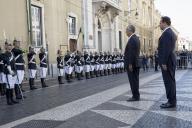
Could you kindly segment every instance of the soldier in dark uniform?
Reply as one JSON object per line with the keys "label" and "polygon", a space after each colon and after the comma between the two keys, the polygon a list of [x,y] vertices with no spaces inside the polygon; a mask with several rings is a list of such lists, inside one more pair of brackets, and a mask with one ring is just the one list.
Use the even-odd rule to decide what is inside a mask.
{"label": "soldier in dark uniform", "polygon": [[36,54],[33,47],[29,47],[29,52],[27,56],[28,58],[28,66],[29,76],[29,80],[30,90],[38,89],[34,86],[34,82],[36,74],[37,67],[36,63],[36,59],[35,58]]}
{"label": "soldier in dark uniform", "polygon": [[116,57],[115,53],[113,53],[112,58],[112,73],[115,74],[116,72]]}
{"label": "soldier in dark uniform", "polygon": [[3,53],[1,52],[3,52],[0,46],[0,90],[1,96],[4,96],[6,92],[6,86],[5,81],[4,68],[5,68],[4,64],[4,60],[5,58]]}
{"label": "soldier in dark uniform", "polygon": [[94,78],[95,64],[95,60],[92,52],[90,52],[90,59],[91,63],[90,68],[90,72],[91,78]]}
{"label": "soldier in dark uniform", "polygon": [[68,50],[67,53],[64,58],[65,66],[65,71],[67,82],[72,82],[71,80],[71,76],[70,78],[72,72],[71,59],[70,53]]}
{"label": "soldier in dark uniform", "polygon": [[48,87],[45,82],[45,80],[47,73],[47,56],[45,52],[45,49],[42,47],[40,50],[39,56],[40,62],[40,72],[41,82],[42,88]]}
{"label": "soldier in dark uniform", "polygon": [[75,57],[75,70],[77,74],[77,78],[78,80],[82,80],[81,75],[81,74],[83,70],[81,59],[81,52],[79,51],[77,51],[77,53]]}
{"label": "soldier in dark uniform", "polygon": [[105,75],[103,74],[104,72],[103,73],[104,69],[104,63],[105,65],[104,57],[102,52],[100,52],[100,76],[101,76]]}
{"label": "soldier in dark uniform", "polygon": [[16,68],[15,63],[14,56],[11,51],[12,49],[12,45],[10,44],[8,44],[8,47],[5,53],[4,52],[5,57],[4,64],[5,64],[5,68],[4,72],[6,77],[6,86],[7,84],[6,89],[7,87],[6,91],[6,95],[7,103],[8,105],[12,105],[18,103],[18,101],[14,100],[13,97],[13,93],[15,84],[16,76]]}
{"label": "soldier in dark uniform", "polygon": [[82,62],[82,67],[83,69],[81,73],[81,76],[84,77],[84,68],[85,62],[84,57],[84,53],[82,53],[80,58],[81,64]]}
{"label": "soldier in dark uniform", "polygon": [[16,76],[15,91],[16,99],[22,99],[23,97],[23,95],[21,87],[22,82],[24,78],[24,71],[25,65],[24,65],[25,63],[23,57],[23,55],[24,51],[20,49],[20,41],[15,40],[13,41],[14,49],[13,47],[12,52],[15,58],[16,72]]}
{"label": "soldier in dark uniform", "polygon": [[112,56],[110,52],[108,52],[108,74],[111,75],[112,62]]}
{"label": "soldier in dark uniform", "polygon": [[[1,82],[2,86],[2,93],[0,94],[5,95],[6,93],[6,83],[7,79],[6,81],[6,76],[4,72],[5,67],[4,62],[6,59],[5,54],[4,54],[2,49],[1,58],[1,65],[2,69],[0,70],[2,70],[1,74],[1,78],[2,84]],[[6,52],[8,48],[8,43],[6,40],[5,43],[4,48]]]}
{"label": "soldier in dark uniform", "polygon": [[85,63],[84,68],[86,79],[90,79],[90,73],[89,75],[90,71],[90,67],[91,63],[90,61],[90,57],[87,51],[85,51],[84,54],[84,59]]}
{"label": "soldier in dark uniform", "polygon": [[108,60],[108,56],[106,52],[104,52],[104,63],[105,61],[104,68],[104,75],[107,76],[108,74],[108,63],[109,65]]}
{"label": "soldier in dark uniform", "polygon": [[120,57],[120,53],[117,53],[116,60],[116,67],[117,73],[120,73],[120,66],[121,62]]}
{"label": "soldier in dark uniform", "polygon": [[70,77],[71,77],[72,80],[73,78],[73,73],[75,69],[75,52],[71,53],[70,57],[71,55],[71,65],[72,69]]}
{"label": "soldier in dark uniform", "polygon": [[58,75],[58,80],[59,84],[64,84],[64,83],[62,79],[63,79],[64,71],[64,64],[61,50],[58,50],[57,53],[58,57],[57,55],[57,61]]}
{"label": "soldier in dark uniform", "polygon": [[95,52],[95,57],[94,55],[95,63],[95,73],[96,77],[99,77],[98,73],[99,75],[100,62],[100,58],[97,52]]}

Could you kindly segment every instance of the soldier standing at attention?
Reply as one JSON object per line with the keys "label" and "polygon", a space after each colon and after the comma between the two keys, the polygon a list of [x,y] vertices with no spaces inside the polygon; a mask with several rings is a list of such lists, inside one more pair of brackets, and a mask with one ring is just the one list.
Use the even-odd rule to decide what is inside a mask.
{"label": "soldier standing at attention", "polygon": [[85,51],[84,54],[85,65],[84,66],[86,79],[90,79],[89,75],[90,71],[90,67],[91,63],[90,61],[90,57],[87,51]]}
{"label": "soldier standing at attention", "polygon": [[104,52],[104,63],[105,61],[104,68],[104,75],[107,76],[108,72],[108,63],[109,65],[108,60],[108,56],[106,52]]}
{"label": "soldier standing at attention", "polygon": [[6,86],[4,78],[5,78],[4,75],[5,77],[4,72],[4,68],[5,68],[4,64],[4,60],[5,58],[2,50],[0,46],[0,90],[1,96],[4,96],[6,91]]}
{"label": "soldier standing at attention", "polygon": [[15,58],[16,72],[16,76],[15,91],[16,99],[22,99],[23,97],[23,95],[21,87],[22,82],[24,78],[25,62],[24,63],[23,55],[24,51],[20,49],[20,41],[15,40],[13,41],[14,49],[13,47],[12,52]]}
{"label": "soldier standing at attention", "polygon": [[112,62],[112,56],[110,52],[108,52],[108,75],[111,75]]}
{"label": "soldier standing at attention", "polygon": [[90,59],[91,63],[90,68],[90,72],[91,78],[94,78],[94,74],[95,66],[95,60],[92,52],[90,52]]}
{"label": "soldier standing at attention", "polygon": [[10,105],[11,105],[19,103],[19,102],[13,99],[13,92],[15,84],[16,78],[16,68],[15,63],[14,56],[11,51],[12,49],[12,44],[8,44],[8,46],[6,52],[4,54],[6,58],[5,59],[5,63],[4,61],[5,66],[5,70],[4,71],[6,78],[6,94],[7,104]]}
{"label": "soldier standing at attention", "polygon": [[82,70],[83,71],[82,63],[80,59],[81,58],[81,54],[80,51],[77,51],[77,53],[75,57],[75,70],[77,74],[77,78],[78,80],[82,80],[81,75]]}
{"label": "soldier standing at attention", "polygon": [[72,82],[71,80],[71,76],[70,78],[72,72],[71,59],[70,53],[68,50],[67,53],[64,58],[65,66],[65,71],[67,82]]}
{"label": "soldier standing at attention", "polygon": [[28,58],[28,65],[29,79],[30,90],[38,89],[34,86],[34,82],[36,74],[37,69],[36,60],[35,58],[36,54],[33,47],[29,47],[29,52],[27,56]]}
{"label": "soldier standing at attention", "polygon": [[95,57],[94,55],[95,63],[95,73],[96,77],[99,77],[98,73],[99,75],[100,63],[100,58],[97,52],[95,52]]}
{"label": "soldier standing at attention", "polygon": [[103,52],[100,52],[100,76],[101,76],[105,75],[103,73],[105,61],[104,60]]}
{"label": "soldier standing at attention", "polygon": [[40,72],[41,82],[42,88],[48,87],[45,82],[45,80],[47,73],[47,56],[45,52],[45,49],[42,47],[40,50],[39,56],[40,62]]}
{"label": "soldier standing at attention", "polygon": [[64,70],[64,64],[61,50],[58,50],[57,53],[58,57],[57,55],[57,61],[58,75],[58,80],[59,84],[64,84],[63,80]]}

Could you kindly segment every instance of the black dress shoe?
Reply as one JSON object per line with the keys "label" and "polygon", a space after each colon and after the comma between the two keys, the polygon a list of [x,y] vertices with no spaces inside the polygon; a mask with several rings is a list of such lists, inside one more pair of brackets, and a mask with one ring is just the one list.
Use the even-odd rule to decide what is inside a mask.
{"label": "black dress shoe", "polygon": [[12,99],[11,102],[14,104],[18,104],[19,102],[15,100]]}
{"label": "black dress shoe", "polygon": [[139,101],[140,99],[141,98],[137,98],[131,97],[133,98],[130,98],[126,101],[130,102],[135,101]]}
{"label": "black dress shoe", "polygon": [[30,90],[33,90],[38,89],[34,86],[30,87]]}
{"label": "black dress shoe", "polygon": [[16,99],[22,99],[22,96],[17,96]]}
{"label": "black dress shoe", "polygon": [[176,106],[176,104],[172,104],[168,102],[166,103],[164,103],[159,106],[162,108],[175,108]]}

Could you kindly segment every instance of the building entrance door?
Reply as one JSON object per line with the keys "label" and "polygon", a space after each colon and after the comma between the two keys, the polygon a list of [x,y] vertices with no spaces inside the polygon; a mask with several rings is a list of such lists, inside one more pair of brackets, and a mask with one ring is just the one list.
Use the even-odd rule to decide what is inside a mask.
{"label": "building entrance door", "polygon": [[77,50],[77,40],[73,39],[70,39],[69,46],[70,44],[70,51],[73,52]]}

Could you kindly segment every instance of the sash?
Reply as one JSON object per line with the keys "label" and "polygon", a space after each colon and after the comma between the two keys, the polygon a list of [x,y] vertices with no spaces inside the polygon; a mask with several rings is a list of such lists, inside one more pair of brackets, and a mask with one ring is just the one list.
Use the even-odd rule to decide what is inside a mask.
{"label": "sash", "polygon": [[41,60],[40,62],[41,64],[45,64],[46,65],[48,63],[43,62],[46,58],[45,54],[44,56]]}

